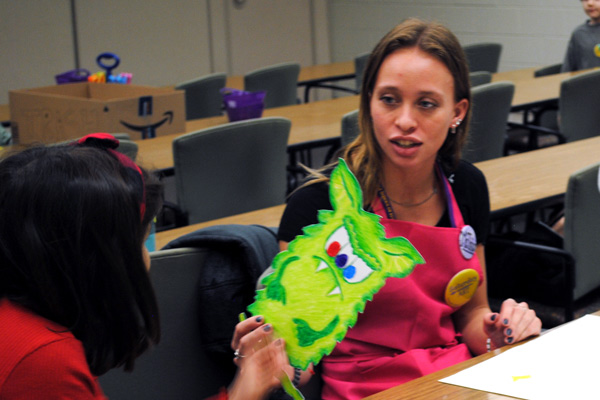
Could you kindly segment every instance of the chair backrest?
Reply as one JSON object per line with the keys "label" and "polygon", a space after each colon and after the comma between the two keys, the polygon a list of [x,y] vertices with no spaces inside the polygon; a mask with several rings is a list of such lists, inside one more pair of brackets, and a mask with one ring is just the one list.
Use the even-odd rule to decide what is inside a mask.
{"label": "chair backrest", "polygon": [[219,90],[225,87],[226,81],[226,73],[215,73],[177,84],[175,89],[185,91],[186,120],[217,116],[222,114],[223,105],[222,96]]}
{"label": "chair backrest", "polygon": [[555,63],[557,64],[553,64],[539,68],[534,71],[534,77],[539,77],[551,75],[560,73],[561,71],[562,63]]}
{"label": "chair backrest", "polygon": [[112,370],[100,377],[99,381],[105,394],[112,400],[163,399],[201,399],[217,393],[220,387],[227,386],[232,379],[235,369],[217,364],[204,350],[200,340],[203,328],[198,319],[203,310],[199,297],[198,283],[203,273],[203,265],[210,251],[206,248],[182,248],[151,253],[151,264],[150,275],[155,290],[159,308],[161,323],[161,340],[159,344],[139,357],[135,364],[134,372],[126,373],[121,369]]}
{"label": "chair backrest", "polygon": [[600,226],[600,195],[598,181],[598,175],[600,164],[596,164],[578,171],[571,175],[568,184],[565,201],[564,249],[570,253],[575,258],[575,280],[574,299],[576,300],[600,286],[600,268],[597,263],[600,258],[600,247],[598,241],[598,230]]}
{"label": "chair backrest", "polygon": [[469,67],[469,72],[483,71],[487,71],[491,73],[494,73],[498,71],[499,62],[502,49],[502,45],[499,43],[478,43],[462,46],[465,53]]}
{"label": "chair backrest", "polygon": [[266,91],[265,104],[265,108],[277,107],[297,104],[297,88],[300,65],[297,63],[282,63],[255,70],[244,75],[244,90],[252,92],[261,91]]}
{"label": "chair backrest", "polygon": [[478,86],[484,84],[491,83],[492,79],[492,73],[491,73],[487,71],[477,71],[469,73],[469,78],[471,86],[472,87]]}
{"label": "chair backrest", "polygon": [[355,57],[354,61],[355,67],[355,72],[356,90],[360,92],[362,84],[363,75],[367,60],[371,53],[367,52],[368,53],[363,53]]}
{"label": "chair backrest", "polygon": [[596,136],[600,133],[600,70],[594,70],[565,79],[561,84],[559,103],[560,126],[560,130],[569,142]]}
{"label": "chair backrest", "polygon": [[119,145],[116,150],[126,155],[130,158],[135,161],[138,153],[138,144],[135,142],[131,140],[120,139],[119,141]]}
{"label": "chair backrest", "polygon": [[120,132],[118,133],[111,133],[116,139],[121,140],[131,140],[130,133]]}
{"label": "chair backrest", "polygon": [[357,109],[346,114],[342,116],[341,127],[341,145],[345,146],[354,140],[360,133],[360,129],[358,120],[359,110]]}
{"label": "chair backrest", "polygon": [[463,159],[472,162],[476,162],[501,157],[503,153],[508,118],[515,87],[513,82],[504,81],[480,85],[472,89],[472,115],[467,143],[463,151]]}
{"label": "chair backrest", "polygon": [[183,212],[187,213],[190,224],[255,210],[284,203],[287,183],[286,174],[287,156],[286,152],[291,123],[287,118],[271,117],[236,122],[217,126],[181,136],[173,140],[173,152],[177,201]]}

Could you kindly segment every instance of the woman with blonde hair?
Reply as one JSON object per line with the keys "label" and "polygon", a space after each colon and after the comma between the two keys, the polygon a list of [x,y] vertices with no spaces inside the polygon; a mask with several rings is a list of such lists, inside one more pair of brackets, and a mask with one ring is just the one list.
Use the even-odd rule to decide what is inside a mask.
{"label": "woman with blonde hair", "polygon": [[[440,24],[410,18],[394,28],[377,44],[367,62],[362,83],[359,115],[360,135],[341,153],[362,186],[365,208],[379,215],[387,237],[404,236],[413,244],[426,261],[405,278],[389,278],[333,352],[322,359],[323,399],[358,399],[457,363],[478,354],[540,334],[541,322],[527,304],[507,299],[497,314],[489,309],[486,290],[484,246],[489,224],[489,198],[485,176],[475,167],[459,158],[466,139],[470,114],[470,90],[467,63],[460,44],[452,32]],[[331,209],[328,194],[327,174],[332,170],[330,165],[323,171],[323,177],[308,182],[291,196],[281,221],[278,235],[282,249],[301,232],[303,227],[316,223],[318,209]],[[233,346],[244,346],[246,334],[261,324],[249,322],[236,327]]]}

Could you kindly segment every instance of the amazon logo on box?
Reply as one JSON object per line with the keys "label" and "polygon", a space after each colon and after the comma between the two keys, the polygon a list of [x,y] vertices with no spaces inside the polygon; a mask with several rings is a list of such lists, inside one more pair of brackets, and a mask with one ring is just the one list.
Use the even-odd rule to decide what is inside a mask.
{"label": "amazon logo on box", "polygon": [[13,136],[18,144],[24,144],[36,142],[51,143],[77,138],[92,132],[129,133],[133,140],[146,139],[168,134],[185,132],[185,112],[184,91],[135,85],[101,84],[85,82],[60,85],[31,89],[9,91],[9,103]]}

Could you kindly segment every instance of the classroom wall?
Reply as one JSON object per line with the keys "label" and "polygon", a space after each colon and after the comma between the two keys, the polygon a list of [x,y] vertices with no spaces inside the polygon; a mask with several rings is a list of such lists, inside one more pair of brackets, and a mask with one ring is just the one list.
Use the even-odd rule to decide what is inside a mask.
{"label": "classroom wall", "polygon": [[3,57],[0,66],[0,104],[8,103],[8,90],[53,85],[56,74],[75,68],[78,52],[79,66],[95,73],[100,69],[96,64],[96,56],[103,52],[112,52],[120,56],[122,62],[114,72],[133,72],[133,84],[160,86],[171,85],[213,72],[223,72],[233,75],[240,75],[260,67],[281,62],[295,61],[304,66],[330,62],[327,0],[172,0],[168,2],[161,0],[55,0],[48,2],[41,0],[2,1],[0,3],[0,49]]}
{"label": "classroom wall", "polygon": [[[504,44],[500,65],[500,71],[561,62],[571,30],[586,19],[579,1],[573,0],[266,0],[106,0],[99,2],[87,0],[74,0],[81,66],[96,72],[95,56],[102,51],[113,51],[121,56],[123,62],[116,72],[134,72],[134,83],[152,85],[168,85],[212,72],[221,71],[239,75],[261,64],[288,61],[293,55],[303,65],[351,60],[356,55],[370,50],[383,34],[403,19],[412,16],[438,20],[451,28],[463,44],[485,41],[495,41]],[[53,85],[55,74],[75,67],[71,9],[72,0],[30,0],[4,1],[0,3],[0,50],[3,57],[0,66],[0,104],[8,103],[8,90]],[[261,35],[267,39],[248,42],[234,42],[239,37],[245,38],[244,32]],[[233,55],[233,49],[245,50],[242,57],[237,50]],[[240,20],[247,24],[239,30]],[[267,11],[256,12],[257,6]]]}
{"label": "classroom wall", "polygon": [[586,19],[580,1],[570,0],[393,0],[330,0],[329,5],[332,58],[333,62],[351,59],[358,54],[369,51],[384,34],[405,18],[414,17],[438,21],[448,26],[457,36],[463,45],[487,41],[503,43],[503,52],[501,56],[499,70],[502,71],[557,63],[562,61],[571,31]]}

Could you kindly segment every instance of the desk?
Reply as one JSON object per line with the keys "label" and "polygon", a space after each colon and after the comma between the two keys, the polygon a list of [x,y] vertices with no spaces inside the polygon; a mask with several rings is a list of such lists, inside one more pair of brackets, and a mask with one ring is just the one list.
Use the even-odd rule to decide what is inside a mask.
{"label": "desk", "polygon": [[492,218],[500,218],[504,216],[535,209],[548,201],[559,198],[565,194],[569,176],[578,170],[595,163],[600,162],[600,137],[595,137],[537,150],[481,162],[474,164],[483,172],[486,177],[489,188],[492,214]]}
{"label": "desk", "polygon": [[[314,140],[334,137],[341,135],[341,119],[344,114],[358,108],[359,101],[358,96],[350,96],[336,99],[320,101],[297,105],[267,109],[263,113],[263,117],[273,117],[278,116],[288,118],[292,121],[292,125],[288,144],[294,144]],[[160,136],[156,138],[136,141],[139,147],[138,160],[144,167],[157,169],[167,169],[173,167],[172,143],[173,139],[185,133]],[[220,116],[188,121],[186,125],[186,132],[191,132],[210,127],[227,123],[227,117]]]}
{"label": "desk", "polygon": [[534,75],[535,68],[528,68],[524,69],[497,73],[493,74],[492,82],[505,81],[512,81],[515,85],[515,92],[513,98],[511,111],[520,111],[529,109],[535,106],[542,106],[548,103],[552,103],[557,101],[560,95],[560,89],[562,81],[570,77],[580,74],[590,70],[586,70],[562,73],[535,78]]}
{"label": "desk", "polygon": [[285,208],[285,204],[280,205],[241,214],[204,222],[175,229],[156,233],[156,249],[160,249],[173,240],[181,236],[209,226],[232,224],[250,225],[255,224],[271,227],[278,227]]}
{"label": "desk", "polygon": [[[301,67],[298,79],[298,86],[305,86],[304,102],[308,102],[309,91],[312,87],[316,87],[325,82],[330,82],[355,78],[355,68],[354,61],[342,62]],[[244,86],[244,76],[241,75],[227,77],[226,86],[227,87],[243,90]]]}
{"label": "desk", "polygon": [[[562,197],[566,191],[569,176],[577,170],[600,161],[600,136],[574,142],[481,162],[474,164],[484,173],[489,187],[492,218],[497,218],[534,209],[547,201]],[[220,224],[258,224],[277,227],[285,206],[281,205],[238,215],[157,233],[157,248],[161,248],[171,240],[200,228]]]}
{"label": "desk", "polygon": [[[507,346],[489,353],[478,356],[474,358],[423,377],[414,380],[368,397],[364,400],[392,400],[400,399],[423,400],[437,399],[454,400],[487,400],[514,399],[514,397],[505,396],[448,384],[439,382],[438,381],[495,356],[505,351],[523,343],[519,343],[511,346]],[[600,317],[600,310],[592,314]]]}

